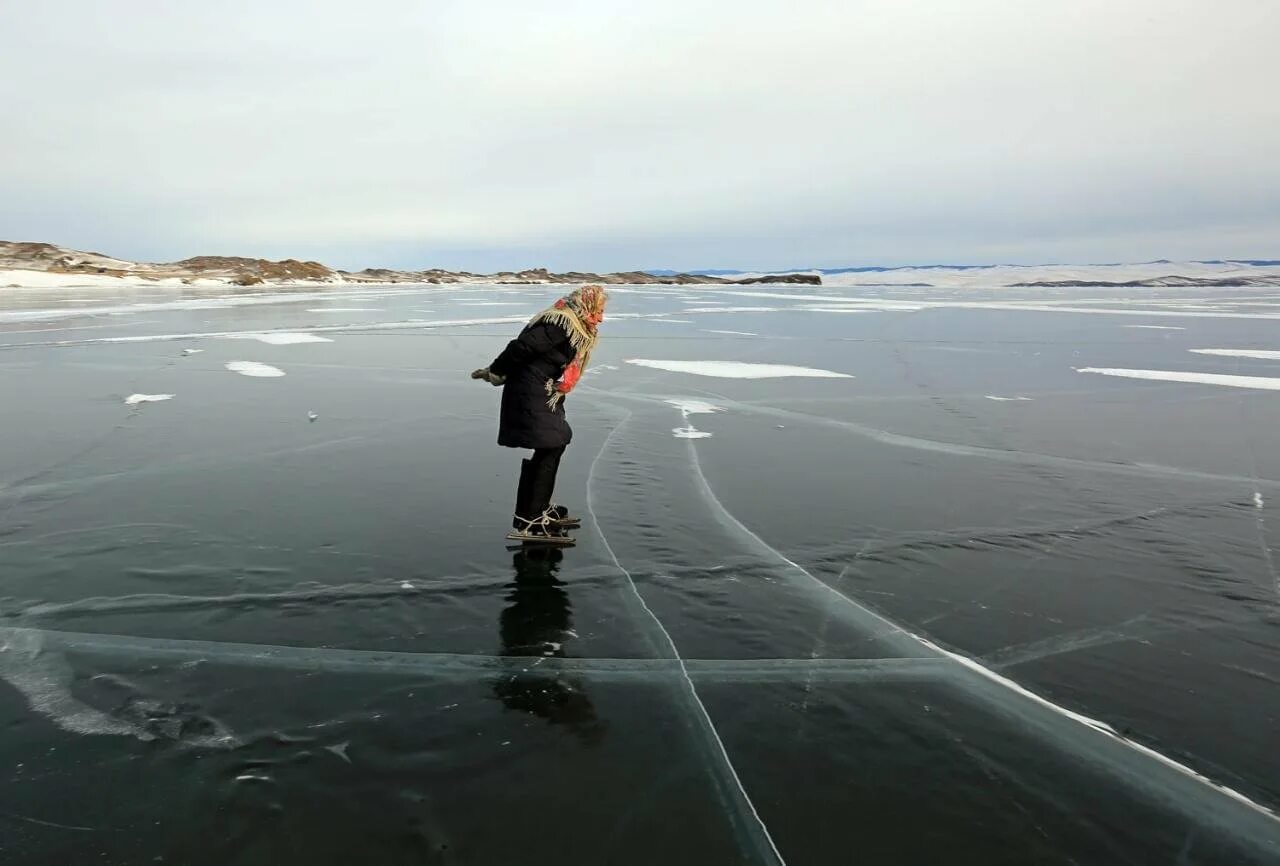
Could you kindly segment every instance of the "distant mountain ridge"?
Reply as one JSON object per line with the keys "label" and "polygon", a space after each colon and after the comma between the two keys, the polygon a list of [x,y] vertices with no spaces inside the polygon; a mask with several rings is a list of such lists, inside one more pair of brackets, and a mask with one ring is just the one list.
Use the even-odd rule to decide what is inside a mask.
{"label": "distant mountain ridge", "polygon": [[95,252],[78,251],[43,242],[0,242],[0,288],[117,285],[122,281],[166,285],[220,286],[424,283],[576,284],[748,285],[769,283],[888,288],[960,289],[990,287],[1058,288],[1071,287],[1132,288],[1280,286],[1280,259],[1175,261],[1103,264],[866,266],[771,272],[756,272],[722,269],[688,272],[658,270],[603,273],[571,271],[555,272],[540,268],[484,274],[438,269],[411,270],[375,268],[353,271],[335,269],[316,261],[201,255],[170,263],[134,262]]}
{"label": "distant mountain ridge", "polygon": [[180,284],[223,284],[250,286],[271,283],[336,283],[375,284],[398,283],[458,283],[475,282],[517,284],[563,284],[595,282],[605,284],[730,284],[785,283],[821,285],[821,278],[813,274],[771,274],[766,276],[729,279],[708,275],[678,273],[661,277],[638,271],[599,274],[588,272],[553,273],[544,268],[483,274],[432,269],[417,271],[371,268],[356,272],[333,269],[319,262],[288,259],[278,261],[234,256],[198,256],[171,263],[141,263],[116,258],[100,253],[74,250],[47,243],[0,241],[0,285],[23,287],[22,274],[62,275],[99,281],[123,279]]}
{"label": "distant mountain ridge", "polygon": [[[939,263],[890,266],[855,266],[832,268],[795,267],[777,271],[779,273],[812,273],[832,275],[850,273],[881,273],[906,270],[978,270],[1002,268],[1087,267],[1118,267],[1140,265],[1175,264],[1172,260],[1159,259],[1142,262],[1102,262],[1074,265],[1067,263],[1012,264],[947,264]],[[1259,267],[1280,267],[1280,259],[1212,259],[1208,260],[1187,260],[1191,264],[1224,265],[1243,265]],[[742,269],[695,268],[688,270],[689,274],[723,276],[760,272]],[[645,273],[656,275],[674,275],[676,271],[668,269],[645,269]]]}
{"label": "distant mountain ridge", "polygon": [[[911,288],[915,287],[956,289],[976,287],[1043,288],[1091,287],[1112,288],[1206,287],[1211,288],[1280,286],[1280,260],[1266,259],[1233,260],[1223,259],[1178,262],[1161,259],[1137,263],[1063,264],[1020,264],[970,265],[931,264],[902,266],[864,266],[833,268],[795,269],[795,273],[807,273],[821,276],[824,285]],[[724,277],[759,276],[758,272],[719,270],[696,270],[692,273],[706,273]]]}

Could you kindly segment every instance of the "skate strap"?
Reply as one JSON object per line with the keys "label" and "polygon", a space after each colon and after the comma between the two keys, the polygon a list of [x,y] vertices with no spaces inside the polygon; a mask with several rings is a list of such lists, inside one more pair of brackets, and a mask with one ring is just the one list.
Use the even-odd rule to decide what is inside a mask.
{"label": "skate strap", "polygon": [[513,515],[514,519],[523,524],[521,531],[526,532],[536,526],[545,529],[549,529],[553,528],[554,519],[550,515],[550,507],[548,510],[543,512],[540,516],[530,519],[523,518],[518,515]]}

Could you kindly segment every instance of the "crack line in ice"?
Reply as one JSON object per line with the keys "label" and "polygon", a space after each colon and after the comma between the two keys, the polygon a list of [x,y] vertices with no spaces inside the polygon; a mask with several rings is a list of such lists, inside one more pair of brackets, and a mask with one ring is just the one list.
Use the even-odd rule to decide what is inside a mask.
{"label": "crack line in ice", "polygon": [[54,828],[81,831],[96,832],[98,828],[64,824],[56,822],[42,820],[6,811],[0,811],[1,816],[34,824]]}
{"label": "crack line in ice", "polygon": [[[38,642],[47,650],[88,652],[170,662],[204,661],[295,670],[400,674],[407,671],[445,673],[452,671],[469,676],[490,672],[513,662],[530,662],[530,656],[437,652],[411,652],[260,644],[48,630],[22,626],[0,628],[0,635]],[[627,676],[674,676],[682,679],[686,670],[694,679],[755,678],[790,682],[799,675],[825,674],[841,679],[880,681],[928,678],[944,672],[944,660],[928,657],[848,658],[685,658],[683,670],[678,659],[633,657],[544,657],[536,660],[546,669],[605,677],[612,674]]]}
{"label": "crack line in ice", "polygon": [[[714,748],[738,793],[754,820],[755,833],[750,825],[743,828],[757,846],[756,857],[785,866],[785,861],[749,795],[706,708],[697,692],[685,662],[669,632],[644,599],[629,571],[623,566],[609,543],[594,509],[592,492],[594,475],[599,461],[617,434],[630,420],[632,413],[628,409],[626,418],[613,429],[602,444],[588,471],[586,494],[586,509],[611,561],[625,577],[633,594],[661,634],[680,670],[697,715],[714,744]],[[767,845],[767,851],[761,843]]]}
{"label": "crack line in ice", "polygon": [[1211,779],[1192,768],[1125,736],[1106,723],[1052,702],[1018,683],[986,667],[972,658],[944,648],[928,638],[913,632],[832,587],[769,544],[726,509],[715,494],[702,471],[696,448],[689,442],[689,449],[698,483],[707,502],[722,516],[723,520],[775,557],[866,617],[881,623],[892,632],[917,643],[941,657],[951,660],[988,683],[1026,699],[1035,705],[1107,737],[1111,740],[1233,801],[1274,822],[1280,823],[1280,815],[1236,790]]}
{"label": "crack line in ice", "polygon": [[1213,623],[1205,625],[1188,625],[1171,621],[1153,620],[1145,612],[1114,625],[1076,631],[1022,644],[1011,645],[989,652],[982,657],[982,662],[993,669],[1002,669],[1098,647],[1172,634],[1205,630],[1233,625],[1238,623]]}

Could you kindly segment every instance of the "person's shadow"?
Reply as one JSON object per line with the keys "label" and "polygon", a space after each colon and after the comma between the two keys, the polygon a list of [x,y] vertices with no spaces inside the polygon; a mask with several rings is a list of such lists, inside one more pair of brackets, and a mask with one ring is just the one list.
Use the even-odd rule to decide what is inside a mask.
{"label": "person's shadow", "polygon": [[[503,656],[553,660],[566,657],[564,646],[578,636],[572,629],[572,609],[565,583],[557,577],[564,551],[558,548],[529,546],[513,553],[514,581],[508,585],[507,606],[500,615],[499,627]],[[577,678],[551,663],[541,670],[536,660],[501,675],[493,685],[494,693],[508,708],[536,715],[555,725],[564,725],[587,742],[597,742],[603,734],[605,726],[598,718],[594,706]]]}

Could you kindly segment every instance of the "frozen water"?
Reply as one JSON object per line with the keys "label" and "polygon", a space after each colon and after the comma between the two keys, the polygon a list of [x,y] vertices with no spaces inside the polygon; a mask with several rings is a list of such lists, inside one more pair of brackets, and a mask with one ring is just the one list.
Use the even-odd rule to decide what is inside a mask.
{"label": "frozen water", "polygon": [[[509,302],[534,311],[563,292],[556,286],[413,287],[232,293],[198,287],[68,303],[55,289],[1,303],[4,404],[21,408],[0,452],[0,709],[9,804],[0,814],[6,842],[23,862],[317,863],[564,862],[564,837],[590,862],[848,863],[851,815],[867,862],[1098,863],[1276,863],[1280,762],[1274,748],[1280,666],[1272,492],[1280,486],[1280,405],[1269,387],[1158,387],[1122,373],[1177,375],[1176,382],[1275,381],[1272,329],[1280,300],[1256,289],[1035,290],[825,286],[741,288],[616,287],[590,375],[566,401],[574,431],[555,496],[585,520],[573,550],[504,547],[520,454],[493,445],[499,391],[467,379],[497,353],[528,315],[473,318],[466,309]],[[135,389],[181,395],[181,407],[122,413],[119,400]],[[266,389],[223,374],[229,363],[289,372]],[[1113,316],[1184,316],[1157,339]],[[256,340],[258,361],[236,362],[243,347],[225,337]],[[169,340],[197,341],[202,355],[181,359]],[[902,832],[903,813],[928,833]]]}

